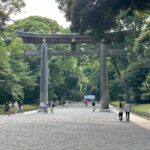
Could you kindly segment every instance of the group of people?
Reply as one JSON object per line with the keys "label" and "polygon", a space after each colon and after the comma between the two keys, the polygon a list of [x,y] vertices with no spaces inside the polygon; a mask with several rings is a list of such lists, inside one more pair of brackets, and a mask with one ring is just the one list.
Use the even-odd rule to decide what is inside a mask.
{"label": "group of people", "polygon": [[12,114],[23,113],[23,106],[22,102],[17,102],[17,101],[14,103],[13,104],[10,100],[9,102],[6,102],[5,107],[5,115],[9,115],[10,116]]}
{"label": "group of people", "polygon": [[[129,123],[130,118],[131,106],[128,101],[127,101],[124,107],[123,108],[123,104],[120,102],[117,109],[119,113],[118,112],[119,116],[119,120],[122,121],[123,119],[123,113],[125,110],[126,117],[126,121],[128,121]],[[96,109],[96,105],[95,100],[92,100],[91,102],[92,108],[93,113]],[[84,99],[83,102],[87,108],[89,101],[86,99]]]}
{"label": "group of people", "polygon": [[48,108],[49,108],[51,113],[54,113],[54,110],[55,104],[51,102],[47,103],[49,104],[42,102],[40,104],[40,112],[48,113]]}
{"label": "group of people", "polygon": [[[96,109],[96,104],[95,100],[91,100],[92,109],[93,113]],[[90,100],[85,99],[84,98],[83,102],[87,108],[89,101]]]}
{"label": "group of people", "polygon": [[118,109],[117,107],[119,114],[118,112],[119,118],[119,120],[122,121],[123,119],[123,113],[125,110],[126,116],[126,121],[128,121],[129,123],[130,118],[131,106],[128,101],[127,101],[124,107],[123,108],[123,104],[120,102],[118,106]]}

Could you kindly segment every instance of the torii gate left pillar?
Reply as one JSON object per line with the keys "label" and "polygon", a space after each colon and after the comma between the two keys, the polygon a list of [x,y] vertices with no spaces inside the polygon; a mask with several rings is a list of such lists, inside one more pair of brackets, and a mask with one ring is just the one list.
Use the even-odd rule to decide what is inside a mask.
{"label": "torii gate left pillar", "polygon": [[41,63],[40,67],[41,71],[40,78],[40,102],[48,103],[48,79],[49,75],[48,62],[48,55],[47,57],[48,51],[48,47],[46,41],[43,43],[42,42],[41,51],[41,56],[40,54],[41,58]]}
{"label": "torii gate left pillar", "polygon": [[107,49],[105,49],[105,47],[103,43],[103,41],[101,41],[100,46],[100,99],[101,109],[109,109],[109,99],[108,84],[108,78],[107,63]]}

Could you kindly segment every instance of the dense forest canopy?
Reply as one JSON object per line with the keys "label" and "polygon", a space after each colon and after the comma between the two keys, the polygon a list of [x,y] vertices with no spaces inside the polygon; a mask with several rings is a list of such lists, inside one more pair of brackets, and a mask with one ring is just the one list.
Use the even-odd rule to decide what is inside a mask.
{"label": "dense forest canopy", "polygon": [[[108,57],[107,61],[109,82],[109,88],[110,100],[129,100],[140,103],[150,103],[150,33],[149,10],[149,1],[145,0],[141,1],[137,0],[121,0],[123,1],[115,0],[110,1],[108,0],[57,0],[59,7],[65,14],[67,20],[71,21],[71,30],[77,33],[91,34],[99,36],[102,33],[112,30],[118,30],[116,31],[132,28],[133,33],[125,37],[115,41],[108,40],[104,43],[110,48],[115,48],[122,49],[126,52],[123,55]],[[11,14],[19,12],[25,4],[22,0],[15,1],[1,0],[0,7],[0,21],[1,27],[0,36],[0,105],[6,101],[11,100],[16,101],[14,100],[24,101],[24,103],[39,102],[39,88],[40,66],[40,58],[36,57],[25,57],[23,52],[27,49],[34,50],[40,49],[40,45],[24,44],[21,39],[17,37],[15,31],[20,31],[36,33],[47,33],[51,34],[58,33],[63,33],[67,34],[71,33],[68,29],[64,29],[62,26],[58,25],[56,21],[47,18],[36,16],[32,16],[28,18],[16,21],[10,25],[6,24]],[[96,99],[99,100],[100,92],[100,76],[99,72],[100,66],[98,56],[88,56],[72,57],[53,57],[49,58],[49,100],[81,100],[84,94],[92,94],[96,95]],[[99,44],[86,44],[82,45],[77,45],[77,50],[93,50],[99,48]],[[49,45],[49,50],[57,51],[60,50],[70,50],[70,46],[60,44],[58,45]]]}
{"label": "dense forest canopy", "polygon": [[[82,33],[86,32],[98,35],[107,31],[109,31],[112,29],[116,29],[119,25],[122,19],[123,19],[128,16],[133,14],[135,10],[137,10],[141,12],[147,12],[150,8],[150,1],[148,0],[98,0],[55,0],[58,2],[60,10],[62,10],[65,14],[66,19],[71,22],[71,30],[75,32],[79,32]],[[125,10],[126,12],[123,16],[119,17],[120,12]]]}

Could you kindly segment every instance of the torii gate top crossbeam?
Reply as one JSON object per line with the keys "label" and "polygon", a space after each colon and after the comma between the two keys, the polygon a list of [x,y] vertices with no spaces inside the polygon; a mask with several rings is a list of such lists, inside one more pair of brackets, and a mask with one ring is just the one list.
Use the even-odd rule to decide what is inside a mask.
{"label": "torii gate top crossbeam", "polygon": [[59,35],[61,34],[38,34],[40,33],[36,34],[23,32],[17,32],[17,35],[22,38],[24,43],[26,43],[41,44],[43,41],[43,39],[46,39],[46,43],[49,44],[71,44],[72,42],[79,43],[97,43],[98,41],[94,38],[90,36],[84,36],[72,34],[67,35],[63,34]]}
{"label": "torii gate top crossbeam", "polygon": [[[96,43],[100,42],[99,40],[93,37],[85,35],[84,36],[80,35],[72,34],[67,35],[69,34],[39,34],[41,33],[36,34],[24,32],[17,32],[17,36],[21,37],[22,38],[24,43],[28,43],[39,44],[43,43],[43,39],[46,39],[46,43],[49,44],[70,44],[74,42],[75,43]],[[109,32],[105,33],[102,35],[100,36],[104,37],[115,38],[121,35],[125,35],[131,33],[132,30],[124,30],[126,31],[114,32]]]}

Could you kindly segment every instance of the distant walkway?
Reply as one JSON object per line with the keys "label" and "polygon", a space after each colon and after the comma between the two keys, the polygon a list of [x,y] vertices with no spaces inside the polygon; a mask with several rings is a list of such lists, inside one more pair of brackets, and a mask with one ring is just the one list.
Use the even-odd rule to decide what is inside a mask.
{"label": "distant walkway", "polygon": [[150,130],[142,128],[140,126],[130,122],[129,123],[124,121],[122,122],[118,121],[118,115],[112,111],[114,111],[113,108],[111,112],[100,112],[98,107],[96,112],[92,112],[91,106],[86,107],[80,104],[75,104],[70,106],[61,108],[61,107],[56,108],[54,114],[45,114],[34,112],[26,115],[6,116],[0,117],[0,149],[5,150],[150,150]]}

